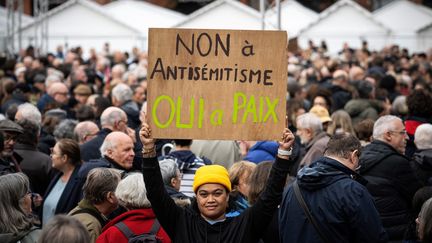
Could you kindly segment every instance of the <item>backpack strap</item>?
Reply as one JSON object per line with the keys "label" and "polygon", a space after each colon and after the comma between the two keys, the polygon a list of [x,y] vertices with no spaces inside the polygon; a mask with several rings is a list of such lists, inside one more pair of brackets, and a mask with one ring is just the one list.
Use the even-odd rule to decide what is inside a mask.
{"label": "backpack strap", "polygon": [[302,208],[304,213],[307,217],[310,223],[311,223],[318,234],[321,240],[326,243],[330,243],[332,241],[329,241],[327,237],[324,233],[316,220],[311,213],[301,193],[300,189],[298,185],[297,180],[295,180],[293,184],[294,193],[296,198],[298,202]]}
{"label": "backpack strap", "polygon": [[126,224],[122,221],[117,223],[116,222],[115,227],[116,227],[125,235],[127,239],[133,238],[135,235]]}
{"label": "backpack strap", "polygon": [[94,211],[94,210],[87,208],[81,208],[71,214],[72,215],[82,214],[85,213],[89,214],[94,217],[98,220],[102,227],[104,226],[106,222],[104,218],[100,215],[100,213]]}
{"label": "backpack strap", "polygon": [[[136,236],[130,229],[123,221],[116,223],[114,226],[118,228],[128,239],[132,238]],[[157,219],[155,219],[151,228],[151,229],[148,234],[157,236],[156,235],[160,228],[160,224]]]}
{"label": "backpack strap", "polygon": [[150,234],[156,235],[160,228],[160,224],[158,220],[157,219],[156,217],[153,223],[152,227],[150,231]]}

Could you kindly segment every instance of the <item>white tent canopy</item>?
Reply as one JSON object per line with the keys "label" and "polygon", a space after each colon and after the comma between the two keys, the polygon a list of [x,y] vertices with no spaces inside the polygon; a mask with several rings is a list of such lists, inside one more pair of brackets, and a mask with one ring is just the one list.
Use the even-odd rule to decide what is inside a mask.
{"label": "white tent canopy", "polygon": [[152,4],[143,1],[127,0],[121,0],[119,1],[114,1],[108,4],[103,6],[104,10],[111,16],[115,18],[140,31],[144,36],[148,36],[148,28],[164,28],[171,27],[182,21],[186,19],[186,15]]}
{"label": "white tent canopy", "polygon": [[[87,52],[90,48],[94,48],[99,52],[102,48],[105,42],[109,42],[112,50],[130,51],[135,46],[143,49],[147,41],[141,36],[139,31],[114,18],[110,17],[101,6],[88,0],[69,0],[69,1],[49,11],[46,18],[48,18],[48,51],[54,51],[57,45],[62,45],[68,48],[80,46]],[[33,23],[23,27],[23,40],[24,46],[34,43],[35,28],[39,28]]]}
{"label": "white tent canopy", "polygon": [[[297,37],[300,30],[307,26],[318,18],[318,13],[311,10],[294,0],[286,0],[281,3],[281,29],[286,30],[290,39]],[[275,26],[277,26],[278,19],[277,10],[274,6],[266,11],[266,18],[269,22]]]}
{"label": "white tent canopy", "polygon": [[319,14],[319,18],[304,29],[299,32],[299,43],[301,47],[306,48],[309,40],[311,40],[315,43],[318,43],[325,39],[328,49],[331,54],[335,54],[342,49],[344,43],[348,43],[352,47],[356,48],[360,47],[363,40],[368,41],[370,49],[382,49],[388,42],[389,35],[391,34],[391,30],[379,22],[374,19],[371,13],[353,1],[349,0],[340,0]]}
{"label": "white tent canopy", "polygon": [[432,46],[432,23],[417,31],[418,38],[417,41],[417,45],[420,51],[427,51],[431,50]]}
{"label": "white tent canopy", "polygon": [[418,31],[428,25],[432,24],[432,11],[428,8],[406,0],[396,0],[375,11],[373,14],[376,19],[392,30],[391,42],[395,43],[412,51],[422,51],[418,38]]}
{"label": "white tent canopy", "polygon": [[[252,8],[240,2],[231,0],[217,0],[194,12],[184,21],[176,25],[176,27],[183,28],[217,29],[232,29],[255,30],[261,30],[262,23],[260,13]],[[270,24],[266,23],[264,28],[267,30],[275,30],[275,27]]]}

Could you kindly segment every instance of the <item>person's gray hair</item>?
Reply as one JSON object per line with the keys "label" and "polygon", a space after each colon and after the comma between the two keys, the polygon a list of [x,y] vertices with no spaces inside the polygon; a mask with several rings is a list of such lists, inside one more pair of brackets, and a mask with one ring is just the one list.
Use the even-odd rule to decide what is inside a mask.
{"label": "person's gray hair", "polygon": [[119,201],[120,205],[121,205],[128,209],[132,209],[151,208],[151,204],[147,197],[147,193],[142,174],[140,173],[130,173],[127,177],[120,181],[115,192],[115,194]]}
{"label": "person's gray hair", "polygon": [[121,178],[121,171],[117,169],[107,168],[93,168],[88,174],[84,185],[83,186],[83,190],[84,198],[88,200],[93,204],[101,204],[106,200],[106,196],[108,192],[115,192],[118,184]]}
{"label": "person's gray hair", "polygon": [[418,126],[415,132],[414,137],[414,141],[418,149],[422,150],[425,149],[432,149],[432,124],[423,124],[419,126]]}
{"label": "person's gray hair", "polygon": [[125,102],[132,99],[133,93],[132,89],[127,85],[122,83],[120,83],[115,86],[112,91],[112,96],[121,103],[123,104]]}
{"label": "person's gray hair", "polygon": [[68,215],[63,215],[59,214],[54,216],[43,228],[41,234],[39,238],[38,243],[63,243],[67,238],[67,242],[76,243],[86,243],[90,242],[90,236],[87,230],[81,222],[73,217]]}
{"label": "person's gray hair", "polygon": [[395,98],[392,104],[392,110],[394,114],[401,115],[406,115],[408,112],[408,107],[406,103],[406,96],[402,95],[400,95]]}
{"label": "person's gray hair", "polygon": [[379,119],[375,121],[373,129],[373,139],[379,140],[383,139],[383,136],[386,132],[391,131],[395,129],[395,126],[394,121],[400,121],[402,120],[398,117],[391,115],[386,115],[379,118]]}
{"label": "person's gray hair", "polygon": [[74,133],[74,129],[78,122],[77,120],[70,119],[66,119],[62,121],[55,127],[53,134],[55,138],[57,141],[64,138],[74,139],[76,140]]}
{"label": "person's gray hair", "polygon": [[51,74],[46,77],[45,82],[44,84],[47,89],[52,84],[58,82],[62,82],[63,77],[61,77],[57,74]]}
{"label": "person's gray hair", "polygon": [[116,64],[112,67],[111,71],[112,70],[111,72],[117,73],[121,73],[122,76],[126,71],[126,68],[124,64]]}
{"label": "person's gray hair", "polygon": [[112,139],[110,140],[105,139],[102,144],[99,150],[100,150],[101,156],[103,156],[107,155],[108,151],[108,150],[113,149],[117,146],[117,141]]}
{"label": "person's gray hair", "polygon": [[0,176],[0,232],[5,233],[18,233],[23,232],[30,229],[32,226],[31,220],[28,216],[22,207],[22,205],[24,198],[30,190],[29,185],[29,181],[28,177],[24,173],[18,173],[8,174]]}
{"label": "person's gray hair", "polygon": [[23,119],[29,120],[39,125],[40,126],[42,122],[42,117],[40,112],[37,108],[37,107],[32,104],[27,102],[28,103],[24,103],[18,106],[17,111],[17,113],[20,112],[22,120]]}
{"label": "person's gray hair", "polygon": [[301,128],[306,128],[311,129],[314,135],[316,135],[324,130],[323,129],[322,123],[319,117],[316,115],[312,113],[306,113],[301,115],[297,118],[297,123],[301,124]]}
{"label": "person's gray hair", "polygon": [[114,126],[116,122],[118,122],[123,119],[122,118],[126,117],[126,115],[124,111],[119,108],[111,106],[111,107],[106,108],[102,113],[100,118],[100,122],[102,127],[109,126]]}
{"label": "person's gray hair", "polygon": [[84,142],[84,141],[87,136],[94,135],[93,132],[95,129],[96,127],[98,131],[99,130],[96,123],[95,123],[91,121],[82,121],[75,126],[74,131],[74,135],[76,140],[80,143]]}
{"label": "person's gray hair", "polygon": [[165,185],[170,186],[171,186],[171,179],[177,177],[178,166],[176,162],[172,159],[168,158],[162,159],[164,160],[159,161],[160,170],[161,170],[162,179]]}

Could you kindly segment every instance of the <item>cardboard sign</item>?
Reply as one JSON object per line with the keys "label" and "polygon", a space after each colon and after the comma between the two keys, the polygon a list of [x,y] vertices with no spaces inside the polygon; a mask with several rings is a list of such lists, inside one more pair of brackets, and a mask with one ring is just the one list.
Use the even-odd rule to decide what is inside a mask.
{"label": "cardboard sign", "polygon": [[184,139],[261,140],[271,140],[280,138],[285,125],[287,81],[287,60],[286,56],[287,34],[283,31],[204,30],[200,29],[149,29],[148,92],[148,122],[152,129],[153,137],[158,138]]}

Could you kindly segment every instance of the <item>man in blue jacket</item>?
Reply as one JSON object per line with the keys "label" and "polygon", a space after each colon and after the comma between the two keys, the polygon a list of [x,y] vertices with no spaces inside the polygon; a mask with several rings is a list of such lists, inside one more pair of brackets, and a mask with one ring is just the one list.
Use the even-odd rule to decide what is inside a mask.
{"label": "man in blue jacket", "polygon": [[312,217],[316,222],[316,227],[311,223],[300,203],[300,198],[295,195],[294,188],[291,184],[284,194],[282,203],[280,207],[279,223],[281,242],[386,242],[387,235],[383,227],[371,196],[363,184],[365,181],[354,171],[358,167],[361,145],[358,139],[351,135],[335,135],[328,143],[324,155],[309,166],[304,168],[298,172],[296,183]]}

